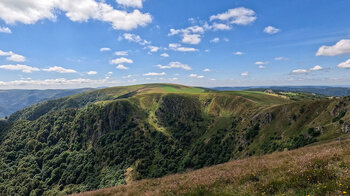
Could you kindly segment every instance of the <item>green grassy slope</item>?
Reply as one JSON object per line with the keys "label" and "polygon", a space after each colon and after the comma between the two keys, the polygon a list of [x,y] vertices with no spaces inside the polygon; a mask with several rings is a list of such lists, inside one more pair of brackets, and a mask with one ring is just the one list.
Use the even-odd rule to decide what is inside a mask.
{"label": "green grassy slope", "polygon": [[210,91],[206,89],[167,84],[151,84],[125,87],[116,87],[92,91],[38,104],[20,111],[11,116],[8,122],[4,122],[0,132],[0,193],[9,195],[14,193],[38,195],[65,194],[109,187],[140,179],[159,177],[170,174],[196,169],[250,156],[298,148],[316,142],[323,142],[340,137],[345,137],[350,128],[350,116],[348,112],[350,101],[350,96],[339,99],[325,99],[294,101],[287,97],[258,92],[222,92]]}
{"label": "green grassy slope", "polygon": [[240,160],[233,161],[197,170],[184,173],[166,176],[161,178],[141,180],[125,185],[121,185],[116,187],[83,193],[76,195],[92,196],[127,195],[131,196],[142,195],[181,195],[185,196],[204,195],[212,196],[231,195],[298,195],[302,196],[309,195],[349,195],[350,191],[350,140],[331,142],[324,144],[307,147],[291,151],[280,152],[262,156],[256,156]]}

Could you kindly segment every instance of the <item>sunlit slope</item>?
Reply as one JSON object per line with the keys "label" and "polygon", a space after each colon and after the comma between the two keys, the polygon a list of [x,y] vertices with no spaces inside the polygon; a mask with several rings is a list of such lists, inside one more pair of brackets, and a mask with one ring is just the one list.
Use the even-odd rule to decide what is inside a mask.
{"label": "sunlit slope", "polygon": [[[212,93],[217,94],[221,94],[231,96],[232,95],[236,97],[238,96],[243,97],[256,103],[265,105],[268,104],[279,104],[284,103],[289,101],[283,98],[274,96],[259,92],[250,92],[240,93],[222,92],[212,91],[208,89],[172,84],[147,84],[143,85],[126,86],[116,87],[94,90],[54,100],[47,101],[40,103],[19,111],[10,116],[10,122],[19,119],[26,119],[33,120],[48,112],[66,108],[79,108],[83,107],[88,104],[95,103],[101,101],[109,101],[119,99],[123,99],[133,97],[140,95],[153,94],[167,94],[171,93],[192,95],[197,94],[208,94]],[[259,93],[261,97],[255,95]]]}

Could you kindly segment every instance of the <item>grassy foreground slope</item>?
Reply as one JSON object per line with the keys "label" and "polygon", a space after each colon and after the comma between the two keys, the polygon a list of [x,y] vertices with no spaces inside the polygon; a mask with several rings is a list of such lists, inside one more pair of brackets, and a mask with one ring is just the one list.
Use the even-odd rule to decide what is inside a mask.
{"label": "grassy foreground slope", "polygon": [[116,187],[89,192],[85,192],[77,195],[92,196],[125,195],[188,195],[304,195],[349,195],[350,191],[350,139],[342,141],[335,141],[324,144],[301,148],[293,151],[280,152],[267,155],[251,157],[201,169],[180,174],[171,175],[160,178],[137,181],[126,185],[121,185]]}
{"label": "grassy foreground slope", "polygon": [[350,131],[350,97],[335,99],[322,98],[293,101],[287,96],[257,92],[218,92],[205,89],[168,84],[150,84],[125,87],[118,87],[96,90],[41,103],[17,112],[9,117],[9,121],[0,121],[0,194],[11,195],[46,195],[67,194],[110,187],[146,178],[155,178],[171,174],[197,169],[251,156],[295,149],[316,142],[323,142],[340,137],[347,137]]}

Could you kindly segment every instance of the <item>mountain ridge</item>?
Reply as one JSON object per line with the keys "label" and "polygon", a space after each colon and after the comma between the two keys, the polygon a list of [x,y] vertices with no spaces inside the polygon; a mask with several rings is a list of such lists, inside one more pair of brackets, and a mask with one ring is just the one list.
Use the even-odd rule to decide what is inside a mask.
{"label": "mountain ridge", "polygon": [[99,89],[37,104],[17,112],[10,116],[0,131],[0,177],[5,180],[0,182],[0,193],[7,194],[17,193],[38,195],[67,194],[113,186],[140,179],[157,177],[218,164],[255,155],[261,155],[287,149],[291,150],[310,144],[345,136],[348,132],[350,97],[336,98],[327,98],[310,96],[295,100],[290,98],[299,94],[283,95],[262,92],[242,91],[220,92],[199,88],[168,84],[153,84]]}

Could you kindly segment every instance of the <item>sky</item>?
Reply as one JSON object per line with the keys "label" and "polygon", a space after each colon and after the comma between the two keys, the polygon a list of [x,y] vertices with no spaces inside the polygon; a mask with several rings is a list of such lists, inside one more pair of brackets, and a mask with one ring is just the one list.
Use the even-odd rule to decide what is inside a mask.
{"label": "sky", "polygon": [[211,87],[226,86],[243,86],[324,85],[333,86],[350,85],[350,0],[295,0],[291,1],[271,0],[267,1],[255,0],[73,0],[0,0],[0,89],[56,89],[119,86],[149,83],[174,83],[195,86]]}

